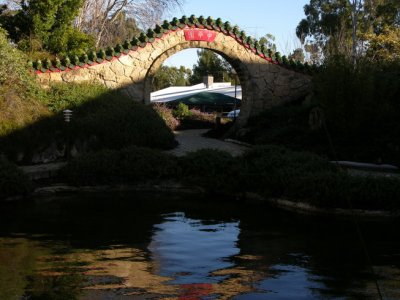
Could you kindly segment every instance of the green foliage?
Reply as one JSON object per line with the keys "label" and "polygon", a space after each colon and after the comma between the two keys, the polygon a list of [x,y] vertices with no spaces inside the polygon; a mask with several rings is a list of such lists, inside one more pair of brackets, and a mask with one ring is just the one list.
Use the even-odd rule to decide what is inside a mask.
{"label": "green foliage", "polygon": [[272,49],[270,50],[274,53],[275,51],[276,53],[277,47],[275,43],[275,36],[271,34],[266,34],[266,35],[260,38],[259,40],[259,44],[262,46],[263,46],[268,49]]}
{"label": "green foliage", "polygon": [[235,158],[228,153],[220,150],[204,149],[189,153],[179,158],[154,150],[144,148],[132,147],[118,151],[114,150],[104,150],[77,158],[68,164],[62,172],[62,176],[70,183],[77,185],[118,184],[124,183],[133,184],[145,182],[156,183],[160,181],[169,179],[178,180],[185,184],[202,187],[208,192],[236,194],[246,192],[255,192],[267,198],[280,198],[309,203],[318,207],[333,208],[381,209],[392,210],[400,208],[400,179],[364,177],[353,177],[338,168],[327,160],[310,153],[293,151],[286,148],[274,146],[258,146]]}
{"label": "green foliage", "polygon": [[127,40],[132,40],[132,38],[140,34],[140,30],[135,19],[128,15],[126,11],[122,11],[111,19],[114,20],[108,20],[105,24],[105,32],[108,34],[103,34],[100,39],[97,47],[106,47],[118,44],[122,44]]}
{"label": "green foliage", "polygon": [[101,96],[109,91],[105,86],[97,83],[66,84],[60,83],[53,83],[48,90],[46,90],[48,100],[47,105],[51,111],[57,113],[61,113],[65,109],[73,107],[78,107],[91,100]]}
{"label": "green foliage", "polygon": [[273,146],[260,146],[249,151],[243,155],[243,166],[240,172],[241,178],[241,183],[245,186],[245,190],[255,191],[267,197],[275,197],[304,202],[320,207],[333,208],[382,209],[391,210],[400,208],[400,180],[396,178],[354,177],[338,169],[327,160],[310,153],[291,151],[285,148]]}
{"label": "green foliage", "polygon": [[309,124],[309,117],[312,107],[305,105],[289,105],[274,107],[250,118],[247,125],[248,133],[241,138],[250,143],[261,145],[281,145],[296,150],[307,150],[319,153],[325,153],[327,142],[326,137],[321,130],[311,131]]}
{"label": "green foliage", "polygon": [[[331,172],[335,172],[334,166],[328,161],[319,157],[314,154],[301,152],[295,152],[282,147],[274,146],[259,146],[243,154],[243,168],[241,172],[243,179],[243,183],[247,189],[259,192],[270,197],[279,197],[286,196],[285,190],[292,181],[300,180],[304,176],[308,174]],[[298,197],[304,198],[299,193]]]}
{"label": "green foliage", "polygon": [[[371,47],[369,52],[373,52],[377,48],[386,48],[386,54],[390,54],[390,49],[393,45],[391,38],[383,42],[381,38],[385,39],[385,28],[391,27],[399,29],[400,25],[399,17],[400,9],[400,2],[396,0],[365,1],[357,0],[352,1],[344,0],[326,0],[320,1],[310,0],[310,3],[304,6],[304,10],[306,18],[302,19],[296,29],[296,33],[298,37],[305,46],[306,51],[310,53],[312,60],[321,62],[324,57],[328,57],[334,55],[345,55],[354,59],[364,54],[365,49]],[[376,39],[381,40],[380,43],[376,43]]]}
{"label": "green foliage", "polygon": [[178,160],[182,170],[182,181],[188,184],[200,186],[211,192],[221,192],[234,191],[239,187],[238,180],[239,169],[238,169],[234,158],[228,153],[223,151],[211,149],[203,149],[189,153]]}
{"label": "green foliage", "polygon": [[20,170],[13,164],[0,155],[0,201],[8,197],[20,195],[25,195],[32,191],[33,186],[25,174]]}
{"label": "green foliage", "polygon": [[305,58],[303,50],[300,48],[298,48],[294,50],[293,51],[288,57],[289,60],[299,61],[299,62],[303,63]]}
{"label": "green foliage", "polygon": [[27,57],[20,51],[11,46],[3,29],[0,28],[0,119],[0,137],[37,120],[44,115],[48,114],[47,110],[45,106],[46,100],[45,94],[37,82],[34,74],[30,73],[26,66]]}
{"label": "green foliage", "polygon": [[189,114],[184,118],[180,120],[179,130],[192,129],[196,129],[211,128],[215,126],[215,124],[216,114],[212,113],[202,112],[199,110],[193,108],[189,110]]}
{"label": "green foliage", "polygon": [[394,163],[400,163],[400,126],[398,122],[400,115],[399,97],[400,93],[400,63],[372,63],[368,61],[359,61],[356,66],[352,65],[349,60],[342,57],[337,57],[328,61],[320,71],[314,76],[315,94],[315,101],[324,109],[328,129],[332,132],[334,145],[346,147],[351,156],[355,144],[360,152],[371,157],[375,161],[381,160]]}
{"label": "green foliage", "polygon": [[168,108],[166,105],[162,104],[155,104],[154,103],[153,108],[157,113],[163,120],[167,126],[169,128],[172,130],[176,130],[179,126],[180,125],[180,121],[178,120],[173,116],[172,109]]}
{"label": "green foliage", "polygon": [[188,106],[187,105],[183,103],[179,103],[176,108],[172,111],[173,116],[176,118],[181,120],[186,118],[189,117],[190,117],[191,113]]}
{"label": "green foliage", "polygon": [[16,43],[24,50],[35,51],[44,49],[52,53],[63,53],[72,52],[77,53],[94,46],[94,39],[87,35],[73,28],[73,22],[83,4],[83,0],[73,0],[69,1],[53,0],[30,0],[28,1],[23,1],[19,10],[11,17],[1,19],[1,23],[6,27],[10,34],[11,39]]}
{"label": "green foliage", "polygon": [[214,52],[210,50],[204,49],[197,51],[198,56],[198,60],[197,64],[193,68],[193,73],[190,79],[190,84],[197,84],[202,82],[204,76],[211,75],[214,77],[214,81],[216,82],[231,81],[230,74],[232,73],[230,64],[220,57]]}
{"label": "green foliage", "polygon": [[176,178],[180,172],[176,157],[164,153],[156,150],[146,148],[134,147],[129,147],[119,151],[113,150],[103,150],[95,153],[87,154],[72,161],[62,170],[61,176],[70,183],[76,185],[116,184],[129,183],[157,182],[161,180]]}
{"label": "green foliage", "polygon": [[[98,85],[82,84],[69,84],[68,87],[55,85],[49,91],[50,105],[56,115],[41,120],[27,127],[9,134],[0,139],[0,149],[9,157],[15,160],[18,153],[25,153],[25,159],[29,161],[32,155],[55,143],[59,148],[66,144],[66,138],[80,146],[80,151],[89,151],[102,148],[119,149],[132,145],[144,146],[165,149],[173,147],[175,143],[173,134],[154,110],[123,95],[117,91],[109,91]],[[63,108],[70,108],[73,112],[72,121],[66,126],[61,112]],[[50,94],[54,92],[54,98]]]}
{"label": "green foliage", "polygon": [[380,34],[371,34],[367,36],[369,40],[369,47],[366,55],[374,61],[382,61],[393,62],[400,61],[400,27],[390,26],[386,26],[382,28]]}
{"label": "green foliage", "polygon": [[165,66],[164,65],[159,68],[154,76],[154,80],[152,86],[153,90],[155,91],[172,86],[187,86],[189,83],[189,78],[191,74],[191,69],[186,68],[183,66],[179,67],[181,68]]}

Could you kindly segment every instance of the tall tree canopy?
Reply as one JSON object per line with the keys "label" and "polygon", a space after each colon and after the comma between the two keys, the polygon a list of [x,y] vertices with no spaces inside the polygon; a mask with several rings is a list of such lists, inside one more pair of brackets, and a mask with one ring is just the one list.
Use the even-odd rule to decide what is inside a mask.
{"label": "tall tree canopy", "polygon": [[396,0],[310,0],[309,4],[305,5],[304,10],[306,17],[298,25],[296,29],[296,34],[304,45],[306,50],[313,55],[315,60],[334,54],[344,54],[355,58],[366,53],[371,44],[370,42],[373,38],[391,31],[398,31],[400,24],[400,1]]}
{"label": "tall tree canopy", "polygon": [[153,86],[153,91],[159,90],[167,87],[174,86],[185,86],[189,84],[189,78],[192,73],[191,69],[185,68],[184,66],[180,66],[180,68],[174,67],[165,66],[161,66],[161,67],[157,72],[154,77]]}
{"label": "tall tree canopy", "polygon": [[[111,33],[109,29],[122,20],[128,21],[134,19],[137,25],[144,30],[154,26],[156,23],[160,23],[165,13],[173,9],[182,5],[183,0],[83,0],[83,6],[76,21],[76,25],[79,30],[86,32],[94,36],[96,40],[96,47],[106,45]],[[124,39],[133,37],[128,32]],[[130,24],[125,21],[125,25]],[[121,19],[122,14],[123,18]]]}
{"label": "tall tree canopy", "polygon": [[10,38],[24,50],[43,50],[55,53],[65,53],[78,52],[83,49],[114,45],[126,39],[130,39],[140,32],[140,28],[144,30],[160,22],[165,13],[182,4],[182,0],[5,0],[6,5],[0,8],[0,25],[8,31]]}
{"label": "tall tree canopy", "polygon": [[219,82],[227,81],[231,81],[232,68],[229,63],[214,52],[206,49],[202,49],[197,51],[198,59],[197,64],[193,66],[193,73],[190,79],[190,84],[197,84],[202,82],[204,76],[211,75],[214,77],[214,81]]}
{"label": "tall tree canopy", "polygon": [[77,52],[82,49],[89,47],[93,45],[93,39],[87,35],[73,27],[73,21],[78,16],[83,0],[22,0],[20,8],[16,11],[10,11],[4,6],[1,12],[0,23],[9,33],[11,39],[15,42],[24,50],[46,50],[53,53]]}

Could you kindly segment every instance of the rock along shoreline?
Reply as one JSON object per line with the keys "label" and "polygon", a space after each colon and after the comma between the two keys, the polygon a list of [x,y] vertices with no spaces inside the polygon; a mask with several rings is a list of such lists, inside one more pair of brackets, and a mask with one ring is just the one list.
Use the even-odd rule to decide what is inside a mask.
{"label": "rock along shoreline", "polygon": [[[81,187],[70,186],[65,184],[59,184],[51,186],[39,187],[32,193],[31,198],[38,198],[54,196],[65,194],[116,192],[163,192],[185,194],[189,195],[206,193],[203,188],[194,186],[185,186],[179,183],[173,182],[166,182],[158,184],[122,185],[83,186]],[[353,216],[369,218],[396,218],[400,217],[400,211],[374,210],[358,209],[326,208],[316,207],[305,202],[297,201],[291,201],[286,199],[272,198],[267,199],[255,193],[248,192],[243,195],[233,195],[235,199],[242,198],[244,203],[251,205],[258,204],[266,204],[279,209],[301,214],[336,216]],[[12,197],[5,200],[14,201],[22,199],[22,197]]]}

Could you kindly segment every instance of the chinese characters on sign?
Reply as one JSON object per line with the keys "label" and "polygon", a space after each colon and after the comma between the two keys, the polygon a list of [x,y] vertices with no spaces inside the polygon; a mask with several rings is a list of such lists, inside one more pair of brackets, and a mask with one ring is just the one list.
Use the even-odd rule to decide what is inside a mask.
{"label": "chinese characters on sign", "polygon": [[216,36],[216,32],[207,30],[205,29],[188,29],[184,30],[185,39],[188,41],[200,41],[213,42]]}

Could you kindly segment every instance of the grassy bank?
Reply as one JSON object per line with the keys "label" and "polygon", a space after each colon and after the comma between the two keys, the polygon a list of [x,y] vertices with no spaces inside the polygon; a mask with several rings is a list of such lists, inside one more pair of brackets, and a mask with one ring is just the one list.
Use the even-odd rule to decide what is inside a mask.
{"label": "grassy bank", "polygon": [[[55,160],[66,156],[66,148],[76,153],[83,153],[105,149],[118,149],[132,145],[143,146],[151,148],[168,149],[175,146],[174,136],[170,130],[156,112],[152,108],[131,99],[118,91],[112,91],[101,85],[93,83],[69,84],[54,84],[45,90],[39,85],[35,76],[28,67],[26,55],[11,45],[7,39],[6,33],[0,28],[0,153],[6,156],[10,160],[25,163],[37,163]],[[64,122],[62,112],[65,108],[73,111],[72,121],[68,124]]]}
{"label": "grassy bank", "polygon": [[[47,106],[52,113],[27,126],[18,129],[0,138],[0,150],[13,160],[34,161],[40,158],[40,153],[59,150],[60,154],[68,141],[71,148],[80,153],[84,153],[104,149],[119,149],[131,145],[143,146],[151,148],[168,149],[175,146],[174,135],[154,110],[123,95],[117,91],[111,91],[101,86],[94,84],[69,84],[67,85],[54,85],[47,92],[48,101]],[[64,123],[62,111],[65,107],[74,111],[70,124]]]}

